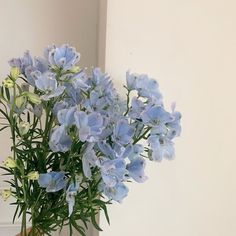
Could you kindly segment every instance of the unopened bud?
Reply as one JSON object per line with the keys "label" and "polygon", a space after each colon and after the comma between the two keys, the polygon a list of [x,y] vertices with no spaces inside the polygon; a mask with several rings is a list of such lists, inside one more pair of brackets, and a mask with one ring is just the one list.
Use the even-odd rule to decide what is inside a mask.
{"label": "unopened bud", "polygon": [[14,86],[14,82],[9,78],[8,78],[6,79],[2,82],[2,83],[4,87],[8,88],[12,88]]}
{"label": "unopened bud", "polygon": [[18,96],[20,97],[16,97],[15,102],[15,104],[17,108],[21,108],[26,102],[26,98],[23,96]]}
{"label": "unopened bud", "polygon": [[19,123],[18,126],[19,132],[21,136],[23,136],[28,133],[30,126],[29,122],[28,122],[23,121]]}
{"label": "unopened bud", "polygon": [[5,158],[7,159],[3,161],[3,165],[8,168],[15,168],[16,167],[16,163],[14,159],[13,158],[9,156],[10,157]]}
{"label": "unopened bud", "polygon": [[19,77],[20,73],[20,69],[17,67],[12,67],[10,72],[11,78],[15,80]]}
{"label": "unopened bud", "polygon": [[12,192],[10,191],[12,190],[6,189],[5,189],[0,192],[2,193],[0,193],[4,201],[5,201],[10,197]]}
{"label": "unopened bud", "polygon": [[38,180],[39,176],[39,175],[38,171],[32,171],[28,173],[27,178],[30,180]]}
{"label": "unopened bud", "polygon": [[26,92],[25,95],[27,96],[28,100],[34,104],[35,104],[39,105],[41,102],[41,101],[40,97],[36,94],[30,92]]}
{"label": "unopened bud", "polygon": [[79,66],[76,66],[72,67],[69,71],[72,73],[78,73],[80,71],[80,67]]}

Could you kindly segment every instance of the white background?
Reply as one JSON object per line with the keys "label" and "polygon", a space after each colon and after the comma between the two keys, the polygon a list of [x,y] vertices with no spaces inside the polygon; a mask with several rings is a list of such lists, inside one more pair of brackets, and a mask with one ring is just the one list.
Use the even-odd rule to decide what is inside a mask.
{"label": "white background", "polygon": [[143,184],[132,184],[129,195],[121,205],[117,204],[110,207],[111,227],[107,226],[103,218],[102,224],[105,229],[101,236],[144,236],[236,236],[236,153],[235,149],[236,131],[236,91],[236,55],[236,18],[235,14],[236,2],[232,0],[118,0],[108,0],[106,68],[120,87],[124,80],[127,68],[139,73],[147,73],[158,80],[168,108],[173,100],[177,102],[177,109],[181,111],[183,116],[182,122],[183,130],[181,138],[176,140],[176,159],[170,162],[150,163],[147,168],[148,181]]}

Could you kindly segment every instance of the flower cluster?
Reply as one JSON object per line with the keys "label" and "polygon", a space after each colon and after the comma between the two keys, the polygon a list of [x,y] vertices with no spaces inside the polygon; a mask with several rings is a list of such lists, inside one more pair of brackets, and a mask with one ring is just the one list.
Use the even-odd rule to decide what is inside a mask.
{"label": "flower cluster", "polygon": [[[145,171],[146,160],[160,161],[164,158],[170,159],[174,158],[174,146],[173,139],[180,135],[181,129],[180,123],[181,115],[175,109],[174,104],[170,112],[165,110],[158,84],[155,80],[144,74],[139,75],[127,72],[125,89],[127,90],[127,100],[120,98],[108,75],[103,73],[99,68],[93,68],[91,74],[77,66],[80,56],[73,47],[63,45],[59,47],[51,46],[45,49],[44,58],[32,58],[29,52],[26,52],[22,58],[14,58],[9,63],[12,68],[10,76],[3,82],[3,87],[9,94],[9,89],[14,88],[13,92],[8,100],[1,94],[1,101],[6,100],[10,111],[9,121],[13,120],[18,123],[13,131],[20,140],[18,144],[23,146],[21,150],[35,149],[37,154],[31,154],[30,160],[19,161],[20,153],[15,153],[14,158],[10,158],[4,163],[7,170],[19,169],[20,175],[33,176],[27,181],[34,181],[33,187],[42,190],[46,199],[52,193],[61,200],[61,196],[65,195],[65,200],[68,204],[68,213],[69,217],[76,213],[76,200],[84,190],[90,198],[91,192],[91,186],[95,186],[96,198],[101,194],[105,195],[108,199],[120,202],[128,193],[127,182],[134,181],[142,184],[147,178]],[[15,83],[18,78],[22,78],[25,83],[20,86]],[[27,163],[32,162],[32,168],[28,169]],[[33,114],[33,123],[30,123],[30,114]],[[16,88],[20,89],[18,94]]]}

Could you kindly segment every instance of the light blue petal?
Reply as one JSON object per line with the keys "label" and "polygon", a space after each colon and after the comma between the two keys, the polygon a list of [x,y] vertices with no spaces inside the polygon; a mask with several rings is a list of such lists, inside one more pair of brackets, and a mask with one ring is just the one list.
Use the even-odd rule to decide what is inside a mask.
{"label": "light blue petal", "polygon": [[50,174],[46,173],[47,174],[40,174],[39,177],[38,182],[41,187],[46,188],[49,184],[51,182],[52,178]]}
{"label": "light blue petal", "polygon": [[145,182],[147,179],[144,172],[145,164],[145,159],[141,157],[139,157],[137,158],[132,160],[130,164],[127,165],[127,169],[129,172],[129,176],[135,180],[136,182],[141,183]]}

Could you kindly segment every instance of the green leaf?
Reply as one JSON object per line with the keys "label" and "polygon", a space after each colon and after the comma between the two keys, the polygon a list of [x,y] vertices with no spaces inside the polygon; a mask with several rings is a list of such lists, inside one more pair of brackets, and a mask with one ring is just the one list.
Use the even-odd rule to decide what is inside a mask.
{"label": "green leaf", "polygon": [[85,231],[83,227],[78,225],[75,220],[71,219],[70,221],[73,226],[82,236],[86,236]]}
{"label": "green leaf", "polygon": [[107,221],[110,226],[110,221],[107,209],[106,205],[100,205],[100,206],[103,210]]}
{"label": "green leaf", "polygon": [[8,101],[10,101],[10,94],[9,89],[5,87],[5,93]]}
{"label": "green leaf", "polygon": [[96,215],[94,210],[92,210],[91,219],[92,223],[97,230],[99,231],[103,231],[99,226],[97,222],[96,221]]}
{"label": "green leaf", "polygon": [[1,128],[0,127],[0,131],[2,131],[10,126],[5,126]]}
{"label": "green leaf", "polygon": [[15,212],[13,218],[13,223],[14,225],[15,221],[17,214],[19,210],[20,205],[18,203],[17,206],[15,210]]}

